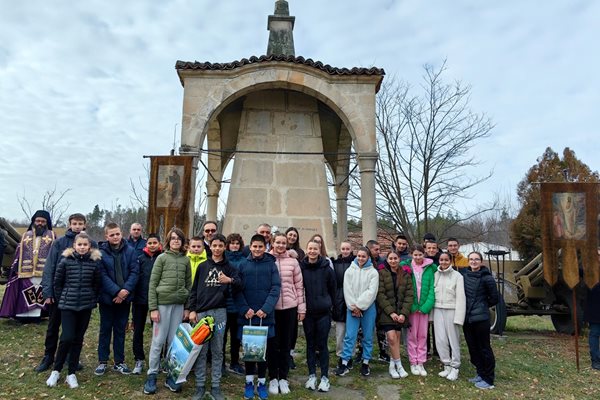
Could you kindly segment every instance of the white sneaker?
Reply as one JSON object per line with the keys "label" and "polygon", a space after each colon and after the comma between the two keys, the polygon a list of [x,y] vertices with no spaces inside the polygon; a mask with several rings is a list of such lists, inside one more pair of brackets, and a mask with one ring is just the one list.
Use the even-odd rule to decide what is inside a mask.
{"label": "white sneaker", "polygon": [[400,378],[405,378],[409,376],[408,372],[406,372],[401,363],[402,362],[398,362],[398,364],[396,364],[396,370],[398,371]]}
{"label": "white sneaker", "polygon": [[319,392],[328,392],[330,388],[330,383],[328,378],[326,377],[322,377],[319,384],[318,389]]}
{"label": "white sneaker", "polygon": [[410,368],[412,376],[413,375],[420,375],[420,370],[416,364],[414,365],[411,364]]}
{"label": "white sneaker", "polygon": [[305,388],[311,390],[316,390],[316,384],[317,380],[316,375],[313,374],[309,376],[309,377],[305,384]]}
{"label": "white sneaker", "polygon": [[75,374],[71,374],[67,376],[65,381],[69,387],[69,388],[74,389],[78,387],[79,387],[79,385]]}
{"label": "white sneaker", "polygon": [[439,376],[443,378],[447,377],[450,372],[451,372],[452,368],[451,366],[447,365],[445,365],[443,370],[442,371],[438,373],[438,377]]}
{"label": "white sneaker", "polygon": [[55,387],[60,377],[60,372],[55,370],[53,370],[50,375],[46,382],[47,386],[51,387]]}
{"label": "white sneaker", "polygon": [[272,379],[269,383],[269,393],[275,395],[279,393],[279,381],[276,379]]}
{"label": "white sneaker", "polygon": [[427,376],[427,372],[422,364],[420,364],[418,365],[419,371],[421,376]]}
{"label": "white sneaker", "polygon": [[450,373],[446,376],[447,379],[451,381],[455,381],[458,379],[459,373],[459,369],[457,368],[451,368],[451,369]]}
{"label": "white sneaker", "polygon": [[144,366],[144,361],[142,360],[136,360],[135,363],[134,369],[132,370],[132,374],[138,375],[142,373]]}
{"label": "white sneaker", "polygon": [[392,379],[399,379],[400,377],[400,376],[396,368],[395,364],[390,364],[389,367],[389,373]]}
{"label": "white sneaker", "polygon": [[280,380],[279,381],[279,390],[281,394],[289,394],[290,392],[289,383],[287,380],[283,379],[282,379]]}

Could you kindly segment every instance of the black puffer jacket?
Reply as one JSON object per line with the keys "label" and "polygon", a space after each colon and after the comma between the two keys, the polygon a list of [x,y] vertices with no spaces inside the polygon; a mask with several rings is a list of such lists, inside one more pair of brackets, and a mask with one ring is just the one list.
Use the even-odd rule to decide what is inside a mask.
{"label": "black puffer jacket", "polygon": [[67,248],[62,255],[63,257],[56,268],[54,282],[54,292],[58,301],[58,309],[65,310],[79,311],[96,307],[101,286],[101,277],[99,267],[101,256],[100,250],[94,249],[85,255],[81,256],[72,248]]}
{"label": "black puffer jacket", "polygon": [[465,323],[479,322],[489,320],[489,308],[497,304],[499,300],[499,297],[495,281],[488,267],[482,266],[479,271],[472,271],[471,268],[463,268],[459,271],[463,274],[466,299],[466,314]]}
{"label": "black puffer jacket", "polygon": [[329,264],[329,259],[319,256],[315,263],[310,263],[307,256],[300,264],[305,292],[306,306],[307,313],[316,314],[326,314],[330,313],[335,300],[336,288],[336,284],[335,275]]}
{"label": "black puffer jacket", "polygon": [[[77,234],[70,229],[68,229],[63,237],[56,239],[53,243],[49,254],[46,259],[43,272],[42,283],[43,295],[44,299],[52,298],[53,300],[55,295],[54,290],[54,280],[56,268],[63,256],[63,252],[68,249],[73,247],[74,240]],[[98,244],[92,240],[91,243],[92,248],[98,248]]]}
{"label": "black puffer jacket", "polygon": [[355,257],[352,253],[350,256],[346,257],[338,256],[338,259],[332,260],[336,279],[336,295],[333,310],[333,320],[337,322],[346,322],[346,314],[347,308],[344,296],[343,286],[344,278],[344,274],[351,264]]}

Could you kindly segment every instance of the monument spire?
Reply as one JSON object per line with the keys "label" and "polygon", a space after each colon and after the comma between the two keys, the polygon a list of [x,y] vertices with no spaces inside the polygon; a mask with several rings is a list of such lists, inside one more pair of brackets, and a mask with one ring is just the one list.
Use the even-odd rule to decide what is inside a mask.
{"label": "monument spire", "polygon": [[287,1],[283,0],[277,0],[275,3],[274,15],[268,15],[268,25],[267,29],[270,31],[267,51],[267,55],[287,55],[295,56],[294,42],[293,37],[293,29],[295,21],[295,17],[289,15],[289,6]]}

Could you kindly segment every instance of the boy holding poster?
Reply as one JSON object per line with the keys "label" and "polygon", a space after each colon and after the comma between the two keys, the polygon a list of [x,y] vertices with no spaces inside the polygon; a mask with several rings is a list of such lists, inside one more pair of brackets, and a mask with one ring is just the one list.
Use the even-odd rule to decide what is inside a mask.
{"label": "boy holding poster", "polygon": [[229,285],[235,290],[241,287],[241,282],[236,268],[232,267],[224,256],[226,239],[222,234],[216,234],[210,242],[211,257],[199,265],[196,271],[189,299],[188,307],[191,311],[189,315],[190,322],[194,324],[199,320],[209,315],[213,317],[215,326],[213,336],[209,343],[203,346],[201,350],[195,365],[196,383],[196,391],[192,399],[202,399],[205,394],[206,368],[207,354],[210,346],[212,357],[212,371],[211,396],[216,400],[225,399],[220,388],[221,370],[220,366],[223,361],[223,340],[227,318],[226,305],[226,299],[230,294]]}

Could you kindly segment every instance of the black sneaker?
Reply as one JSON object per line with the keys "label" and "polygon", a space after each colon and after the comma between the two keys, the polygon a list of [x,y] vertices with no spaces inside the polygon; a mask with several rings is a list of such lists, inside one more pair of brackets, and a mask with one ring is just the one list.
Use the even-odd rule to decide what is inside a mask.
{"label": "black sneaker", "polygon": [[157,374],[153,373],[155,374],[151,374],[147,375],[147,378],[143,388],[143,393],[146,394],[150,395],[151,394],[155,394],[157,390]]}
{"label": "black sneaker", "polygon": [[347,366],[348,368],[348,369],[352,370],[353,368],[353,362],[352,357],[348,362]]}
{"label": "black sneaker", "polygon": [[357,352],[357,353],[354,359],[354,360],[357,364],[362,362],[363,356],[362,351],[361,351]]}
{"label": "black sneaker", "polygon": [[292,355],[290,355],[289,358],[289,367],[291,370],[295,370],[297,367],[295,363],[294,359]]}
{"label": "black sneaker", "polygon": [[166,380],[164,386],[168,388],[171,392],[175,392],[176,393],[181,392],[182,388],[182,385],[180,384],[175,383],[175,382],[172,377],[168,376]]}
{"label": "black sneaker", "polygon": [[343,365],[343,361],[341,357],[338,359],[337,369],[338,368],[339,368]]}
{"label": "black sneaker", "polygon": [[380,352],[379,355],[378,360],[383,362],[388,363],[390,362],[390,356],[385,352]]}
{"label": "black sneaker", "polygon": [[360,370],[360,374],[363,376],[369,376],[370,374],[370,369],[369,364],[363,363],[362,362]]}
{"label": "black sneaker", "polygon": [[239,364],[230,364],[228,371],[229,371],[237,375],[245,375],[245,369]]}
{"label": "black sneaker", "polygon": [[49,355],[45,355],[38,366],[35,369],[36,372],[40,373],[45,371],[49,369],[52,365],[54,360]]}
{"label": "black sneaker", "polygon": [[336,368],[334,372],[336,376],[344,376],[348,374],[349,372],[349,371],[348,367],[342,364],[342,365]]}

